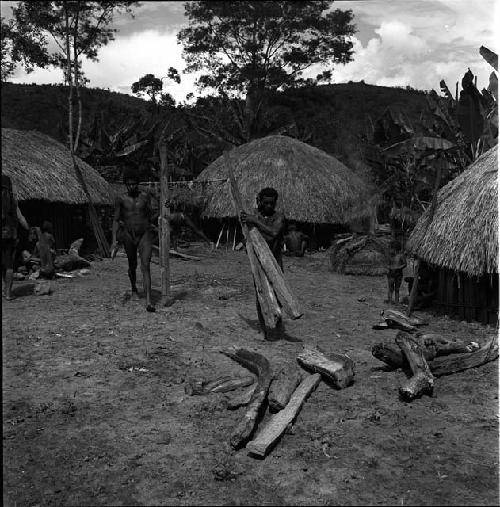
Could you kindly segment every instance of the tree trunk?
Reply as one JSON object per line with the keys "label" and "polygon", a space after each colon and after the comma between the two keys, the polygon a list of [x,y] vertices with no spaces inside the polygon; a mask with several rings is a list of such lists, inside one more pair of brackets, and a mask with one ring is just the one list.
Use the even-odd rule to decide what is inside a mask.
{"label": "tree trunk", "polygon": [[160,213],[159,224],[160,236],[159,240],[160,250],[160,270],[161,282],[162,304],[167,305],[171,304],[172,300],[170,293],[170,265],[169,261],[170,255],[170,214],[169,195],[168,178],[167,147],[165,142],[161,140],[159,149],[161,165],[160,180]]}

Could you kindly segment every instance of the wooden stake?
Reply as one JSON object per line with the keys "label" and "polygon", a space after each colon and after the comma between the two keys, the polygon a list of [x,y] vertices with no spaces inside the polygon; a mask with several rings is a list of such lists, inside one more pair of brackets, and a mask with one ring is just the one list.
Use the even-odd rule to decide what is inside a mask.
{"label": "wooden stake", "polygon": [[420,259],[417,259],[415,265],[414,273],[414,277],[412,287],[410,294],[407,312],[407,316],[411,316],[412,311],[415,301],[417,293],[418,287],[419,273],[420,263]]}
{"label": "wooden stake", "polygon": [[169,199],[168,176],[167,151],[166,143],[162,141],[159,147],[161,165],[160,174],[160,211],[159,226],[160,236],[159,240],[160,252],[159,258],[160,264],[161,288],[162,296],[162,304],[165,306],[171,304],[172,300],[170,293],[170,265],[169,261],[170,255],[170,212]]}
{"label": "wooden stake", "polygon": [[217,249],[220,243],[220,242],[224,229],[225,224],[224,221],[220,232],[218,238],[215,248]]}
{"label": "wooden stake", "polygon": [[321,380],[321,375],[316,373],[308,376],[303,380],[294,392],[289,402],[285,408],[272,417],[265,427],[259,433],[256,438],[246,445],[246,449],[252,454],[262,457],[264,457],[272,446],[280,437],[284,432],[288,426],[297,416],[304,402],[310,394],[317,386]]}

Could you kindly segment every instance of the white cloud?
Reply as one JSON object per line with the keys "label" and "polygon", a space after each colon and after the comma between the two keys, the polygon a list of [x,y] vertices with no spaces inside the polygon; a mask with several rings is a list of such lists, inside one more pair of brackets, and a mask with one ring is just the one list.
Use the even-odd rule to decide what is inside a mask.
{"label": "white cloud", "polygon": [[354,61],[344,66],[337,66],[333,75],[335,82],[356,81],[363,80],[367,83],[383,86],[410,86],[421,89],[439,89],[439,81],[444,78],[451,89],[469,67],[478,77],[478,87],[486,86],[492,69],[479,54],[479,46],[484,45],[495,51],[497,43],[495,18],[499,16],[492,0],[477,2],[473,10],[467,0],[417,0],[410,2],[373,0],[361,2],[351,2],[349,6],[362,22],[375,27],[375,36],[364,46],[357,37],[353,38],[355,54]]}

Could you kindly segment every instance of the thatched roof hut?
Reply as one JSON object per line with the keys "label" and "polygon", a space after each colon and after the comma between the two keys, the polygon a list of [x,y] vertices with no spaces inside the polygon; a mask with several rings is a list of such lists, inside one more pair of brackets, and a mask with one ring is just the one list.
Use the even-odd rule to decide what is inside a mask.
{"label": "thatched roof hut", "polygon": [[[255,200],[258,193],[263,187],[273,187],[279,192],[278,207],[288,219],[310,223],[327,223],[336,224],[345,223],[352,218],[353,210],[366,192],[366,187],[359,177],[338,160],[321,150],[292,138],[278,135],[258,139],[236,148],[230,152],[229,157],[246,208],[250,211],[255,207]],[[228,185],[225,181],[203,185],[206,202],[204,216],[220,218],[236,216]],[[196,179],[202,182],[224,179],[228,176],[222,155],[210,165]]]}
{"label": "thatched roof hut", "polygon": [[[25,131],[6,128],[2,128],[2,172],[11,177],[15,194],[18,201],[39,200],[69,204],[83,204],[87,202],[86,197],[75,175],[69,150],[61,143],[46,135],[36,131]],[[78,164],[81,169],[89,191],[94,204],[104,205],[113,204],[113,195],[109,184],[89,165],[78,158]]]}
{"label": "thatched roof hut", "polygon": [[424,213],[417,223],[409,239],[407,247],[416,256],[433,265],[474,276],[479,276],[498,272],[498,193],[497,186],[498,158],[497,147],[494,147],[477,159],[469,168],[440,190],[432,222],[428,225],[429,209]]}

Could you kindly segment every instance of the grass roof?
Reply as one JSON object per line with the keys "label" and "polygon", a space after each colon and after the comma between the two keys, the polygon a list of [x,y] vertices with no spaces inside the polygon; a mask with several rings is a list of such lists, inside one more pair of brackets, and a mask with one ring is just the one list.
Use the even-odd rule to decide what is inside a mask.
{"label": "grass roof", "polygon": [[[316,223],[346,223],[352,216],[352,211],[366,195],[366,188],[362,180],[337,159],[321,150],[292,138],[278,135],[258,139],[233,149],[229,155],[233,170],[245,205],[248,211],[254,208],[257,194],[263,187],[274,187],[279,193],[277,208],[285,213],[286,218],[303,222]],[[221,218],[236,216],[229,190],[229,185],[225,181],[203,185],[205,201],[204,216]],[[222,155],[203,171],[198,177],[197,181],[209,181],[228,177]],[[356,213],[359,217],[359,208]]]}
{"label": "grass roof", "polygon": [[428,228],[429,209],[424,213],[417,223],[409,239],[407,247],[411,252],[425,261],[437,266],[463,272],[473,276],[479,276],[489,273],[498,273],[498,191],[497,187],[498,159],[497,147],[494,147],[481,156],[465,171],[440,190],[433,219]]}
{"label": "grass roof", "polygon": [[[68,149],[61,143],[46,135],[33,130],[29,131],[2,128],[2,172],[10,176],[13,184],[14,192],[18,201],[35,199],[72,204],[83,204],[88,201],[76,177],[70,153]],[[81,160],[76,159],[81,170],[94,204],[113,204],[113,195],[110,186],[91,166]]]}

